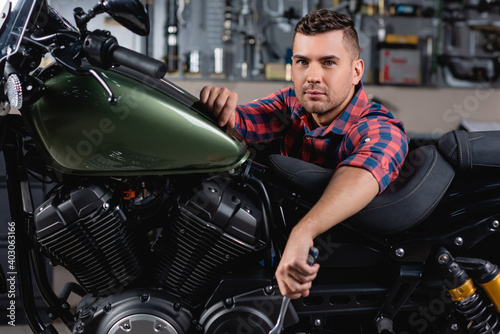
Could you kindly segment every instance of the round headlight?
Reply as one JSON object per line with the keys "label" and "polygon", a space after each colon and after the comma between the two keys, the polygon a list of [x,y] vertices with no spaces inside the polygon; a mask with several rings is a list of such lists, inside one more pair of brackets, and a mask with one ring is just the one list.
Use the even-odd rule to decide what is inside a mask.
{"label": "round headlight", "polygon": [[23,100],[22,85],[18,75],[14,74],[11,74],[8,78],[8,79],[6,83],[6,94],[8,98],[10,104],[12,108],[19,109],[17,110],[21,109]]}

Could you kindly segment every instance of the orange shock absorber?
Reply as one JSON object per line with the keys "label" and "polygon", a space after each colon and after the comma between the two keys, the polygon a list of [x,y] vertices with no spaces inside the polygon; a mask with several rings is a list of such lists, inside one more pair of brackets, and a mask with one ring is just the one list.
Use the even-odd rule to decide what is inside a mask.
{"label": "orange shock absorber", "polygon": [[468,278],[463,284],[455,288],[449,288],[448,286],[449,290],[448,291],[450,295],[452,300],[456,302],[459,302],[470,297],[471,296],[475,293],[477,289],[474,284],[471,278]]}
{"label": "orange shock absorber", "polygon": [[453,301],[456,302],[460,302],[467,299],[475,293],[477,289],[473,281],[463,267],[452,256],[447,250],[443,249],[438,253],[437,261],[440,266],[444,282]]}
{"label": "orange shock absorber", "polygon": [[486,293],[488,297],[495,307],[496,311],[500,313],[500,271],[498,266],[488,261],[480,259],[470,258],[461,258],[459,257],[455,260],[460,264],[467,270],[472,272],[475,280],[479,283],[481,287]]}
{"label": "orange shock absorber", "polygon": [[[490,301],[494,303],[498,311],[498,307],[495,299],[500,300],[500,286],[499,271],[498,267],[485,260],[469,258],[458,258],[454,259],[446,249],[440,249],[437,257],[437,261],[440,266],[444,282],[454,303],[456,309],[464,318],[467,322],[468,330],[474,333],[498,333],[500,326],[500,319],[499,314],[489,307]],[[477,282],[482,288],[481,290],[474,284]],[[474,280],[469,276],[469,272],[473,276]],[[487,297],[482,291],[486,292]]]}
{"label": "orange shock absorber", "polygon": [[493,279],[488,282],[484,283],[481,284],[481,286],[487,294],[489,298],[495,306],[496,310],[500,313],[500,273],[493,278]]}

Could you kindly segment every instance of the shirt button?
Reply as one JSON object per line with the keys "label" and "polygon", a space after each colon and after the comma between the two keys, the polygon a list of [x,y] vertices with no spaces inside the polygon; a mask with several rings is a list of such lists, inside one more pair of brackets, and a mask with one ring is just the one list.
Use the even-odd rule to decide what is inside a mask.
{"label": "shirt button", "polygon": [[368,138],[367,138],[363,141],[366,143],[370,141],[372,139]]}
{"label": "shirt button", "polygon": [[306,135],[305,137],[304,135],[304,139],[308,141],[311,140],[312,137],[310,135]]}

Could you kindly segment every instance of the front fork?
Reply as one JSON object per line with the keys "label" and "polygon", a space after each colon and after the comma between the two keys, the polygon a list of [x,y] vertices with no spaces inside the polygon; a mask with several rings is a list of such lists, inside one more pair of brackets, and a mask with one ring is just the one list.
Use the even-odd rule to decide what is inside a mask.
{"label": "front fork", "polygon": [[7,272],[7,276],[18,280],[19,284],[18,290],[26,320],[33,333],[42,334],[58,334],[52,324],[46,326],[37,312],[35,304],[33,277],[34,275],[40,294],[49,307],[49,313],[53,315],[53,318],[60,317],[66,325],[72,323],[73,318],[66,301],[61,299],[56,296],[50,284],[41,255],[34,246],[33,201],[29,183],[28,174],[24,166],[23,135],[18,129],[22,129],[22,119],[16,115],[7,115],[2,123],[3,127],[0,131],[8,131],[7,139],[2,149],[4,154],[6,171],[6,179],[11,219],[11,227],[14,227],[16,261],[10,263]]}

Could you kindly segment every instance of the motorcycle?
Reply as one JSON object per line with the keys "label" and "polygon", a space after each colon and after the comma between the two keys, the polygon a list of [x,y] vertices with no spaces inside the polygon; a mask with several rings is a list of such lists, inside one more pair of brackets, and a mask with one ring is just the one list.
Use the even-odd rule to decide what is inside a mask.
{"label": "motorcycle", "polygon": [[[287,333],[499,333],[500,287],[498,242],[500,237],[500,178],[495,150],[500,142],[500,132],[448,132],[434,145],[419,145],[410,152],[398,178],[364,210],[314,240],[321,268],[308,297],[297,299],[281,311],[282,298],[273,275],[292,227],[315,203],[334,171],[289,157],[269,153],[270,146],[246,144],[235,131],[219,128],[197,99],[165,78],[166,64],[120,46],[110,32],[86,29],[88,21],[103,12],[139,35],[149,34],[148,16],[138,0],[100,1],[92,10],[74,9],[76,28],[42,0],[5,1],[0,16],[0,68],[3,75],[0,84],[0,147],[5,159],[11,221],[8,227],[9,266],[0,270],[0,290],[7,294],[14,270],[26,320],[33,333],[58,333],[52,322],[59,319],[74,333],[180,333],[269,333],[280,317]],[[51,286],[45,262],[65,267],[75,277],[57,294]],[[29,182],[34,178],[51,187],[43,204],[35,208]],[[48,325],[33,303],[35,287],[47,304]],[[75,310],[68,301],[70,293],[81,297]],[[54,60],[49,66],[40,66],[42,58],[49,53]]]}

